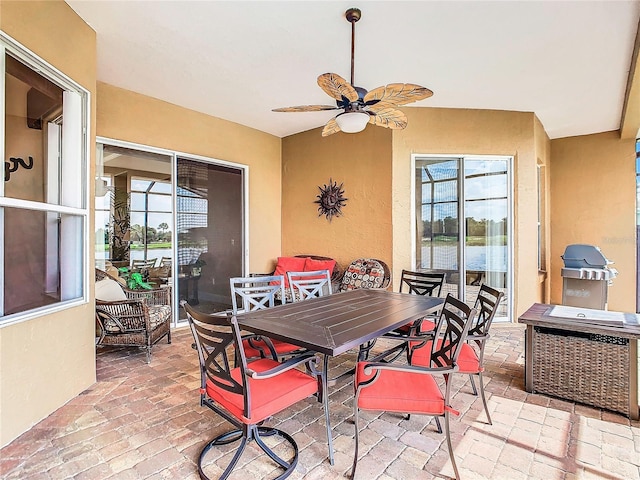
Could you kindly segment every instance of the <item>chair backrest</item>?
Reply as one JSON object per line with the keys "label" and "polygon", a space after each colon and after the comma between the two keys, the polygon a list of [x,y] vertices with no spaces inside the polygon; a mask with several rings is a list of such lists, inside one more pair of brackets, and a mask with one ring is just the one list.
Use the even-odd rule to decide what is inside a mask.
{"label": "chair backrest", "polygon": [[292,301],[295,302],[326,295],[332,294],[331,277],[329,270],[317,270],[319,271],[297,272],[287,272],[288,282]]}
{"label": "chair backrest", "polygon": [[403,293],[403,288],[406,284],[408,288],[408,293],[426,296],[438,297],[440,296],[445,277],[445,273],[427,272],[419,272],[406,270],[402,270],[399,293]]}
{"label": "chair backrest", "polygon": [[391,279],[391,273],[389,268],[386,263],[381,260],[370,258],[360,258],[353,261],[347,268],[344,273],[339,289],[340,292],[350,290],[363,288],[367,289],[380,288],[387,288]]}
{"label": "chair backrest", "polygon": [[469,330],[469,336],[487,336],[492,322],[498,309],[498,307],[505,293],[483,284],[480,288],[474,306],[477,311],[477,315]]}
{"label": "chair backrest", "polygon": [[155,257],[154,259],[141,260],[137,260],[137,259],[132,260],[131,267],[133,269],[138,269],[153,268],[155,265],[156,261]]}
{"label": "chair backrest", "polygon": [[[244,395],[246,389],[245,380],[246,359],[243,348],[239,348],[240,342],[240,332],[235,316],[218,316],[197,311],[184,300],[180,303],[187,315],[188,322],[195,341],[196,349],[198,353],[201,375],[201,395],[204,399],[207,379],[223,390],[240,395]],[[237,378],[230,373],[236,366],[240,367],[242,375]],[[245,404],[245,410],[249,407]]]}
{"label": "chair backrest", "polygon": [[469,329],[476,314],[476,309],[470,307],[450,294],[448,294],[442,307],[435,331],[434,338],[439,340],[432,342],[431,361],[431,367],[450,367],[456,363],[462,345],[466,340]]}
{"label": "chair backrest", "polygon": [[232,300],[233,312],[235,315],[239,310],[248,311],[270,308],[276,305],[276,292],[283,303],[285,303],[284,286],[284,275],[270,276],[236,277],[230,278],[230,287]]}
{"label": "chair backrest", "polygon": [[165,256],[161,257],[158,267],[169,267],[169,269],[172,265],[172,258],[170,257],[163,257]]}

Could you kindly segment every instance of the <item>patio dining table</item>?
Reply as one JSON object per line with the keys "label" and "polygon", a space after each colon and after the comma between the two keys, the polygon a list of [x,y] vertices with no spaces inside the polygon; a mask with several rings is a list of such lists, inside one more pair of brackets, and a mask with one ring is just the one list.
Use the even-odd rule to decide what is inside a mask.
{"label": "patio dining table", "polygon": [[[278,306],[267,309],[238,314],[237,319],[239,326],[245,330],[296,345],[324,355],[322,401],[328,402],[327,386],[328,359],[365,344],[405,324],[421,318],[439,309],[443,302],[442,298],[396,293],[380,289],[356,289],[331,295]],[[333,465],[333,451],[331,435],[328,439],[330,461]],[[329,426],[328,411],[325,407],[326,422]]]}

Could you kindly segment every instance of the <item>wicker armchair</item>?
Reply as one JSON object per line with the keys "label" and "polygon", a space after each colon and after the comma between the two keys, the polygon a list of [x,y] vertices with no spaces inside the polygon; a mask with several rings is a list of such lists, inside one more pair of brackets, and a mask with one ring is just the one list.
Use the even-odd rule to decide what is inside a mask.
{"label": "wicker armchair", "polygon": [[96,299],[96,345],[129,346],[137,346],[146,349],[147,363],[151,360],[151,347],[166,336],[170,345],[171,341],[170,321],[172,316],[171,299],[171,287],[149,290],[131,290],[121,284],[113,277],[102,270],[96,269],[95,274],[96,282],[106,279],[116,281],[124,293],[126,299],[110,301]]}

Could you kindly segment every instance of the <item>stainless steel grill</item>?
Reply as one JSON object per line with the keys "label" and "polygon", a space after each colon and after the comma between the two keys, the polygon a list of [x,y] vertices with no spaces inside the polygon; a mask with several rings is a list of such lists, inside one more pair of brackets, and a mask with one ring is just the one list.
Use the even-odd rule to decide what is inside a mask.
{"label": "stainless steel grill", "polygon": [[605,310],[607,308],[608,288],[617,274],[617,270],[608,266],[614,263],[608,260],[597,246],[582,244],[573,244],[567,246],[563,255],[564,267],[561,271],[563,279],[563,305]]}

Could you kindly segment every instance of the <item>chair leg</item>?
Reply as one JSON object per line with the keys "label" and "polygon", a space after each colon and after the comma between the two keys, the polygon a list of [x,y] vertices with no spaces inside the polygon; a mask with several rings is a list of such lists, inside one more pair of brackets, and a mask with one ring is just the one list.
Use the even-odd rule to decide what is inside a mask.
{"label": "chair leg", "polygon": [[476,388],[473,376],[473,374],[469,374],[470,381],[473,393],[473,395],[477,396],[478,394],[478,392]]}
{"label": "chair leg", "polygon": [[[350,475],[350,479],[354,480],[356,470],[359,452],[359,431],[358,410],[357,403],[354,403],[354,413],[355,435],[355,448],[354,457],[351,474]],[[357,399],[354,401],[357,402]]]}
{"label": "chair leg", "polygon": [[[234,430],[221,435],[207,443],[201,452],[198,462],[198,469],[199,475],[202,480],[210,480],[204,471],[202,466],[205,456],[212,447],[232,443],[238,440],[241,440],[240,444],[233,457],[219,478],[221,480],[227,479],[230,475],[241,457],[249,441],[255,440],[257,445],[275,462],[285,471],[275,478],[278,480],[286,478],[294,471],[298,461],[299,456],[299,452],[297,444],[293,438],[288,434],[278,429],[254,425],[245,426],[240,430]],[[278,435],[291,445],[294,451],[293,458],[289,463],[280,457],[262,441],[262,436]]]}
{"label": "chair leg", "polygon": [[443,432],[442,427],[440,421],[438,417],[434,417],[435,423],[436,423],[437,431],[440,434],[444,433]]}
{"label": "chair leg", "polygon": [[[288,434],[280,430],[266,427],[259,427],[253,426],[254,431],[253,438],[263,451],[273,460],[285,470],[286,475],[282,474],[279,478],[284,478],[290,474],[296,466],[298,461],[298,448],[294,439]],[[275,434],[280,436],[290,443],[294,449],[294,457],[290,463],[285,461],[269,448],[263,441],[261,437],[261,433],[265,435],[273,435]]]}
{"label": "chair leg", "polygon": [[327,440],[329,455],[330,464],[334,465],[333,445],[333,441],[330,422],[328,399],[328,368],[329,356],[324,354],[321,384],[322,400],[324,409],[327,434]]}
{"label": "chair leg", "polygon": [[444,414],[444,418],[446,437],[450,458],[454,472],[456,480],[460,480],[460,477],[455,460],[455,457],[451,441],[450,429],[449,420],[449,412],[445,410]]}
{"label": "chair leg", "polygon": [[479,378],[479,384],[481,397],[489,425],[492,425],[492,421],[489,412],[484,389],[484,383],[482,375],[482,371],[478,374]]}

